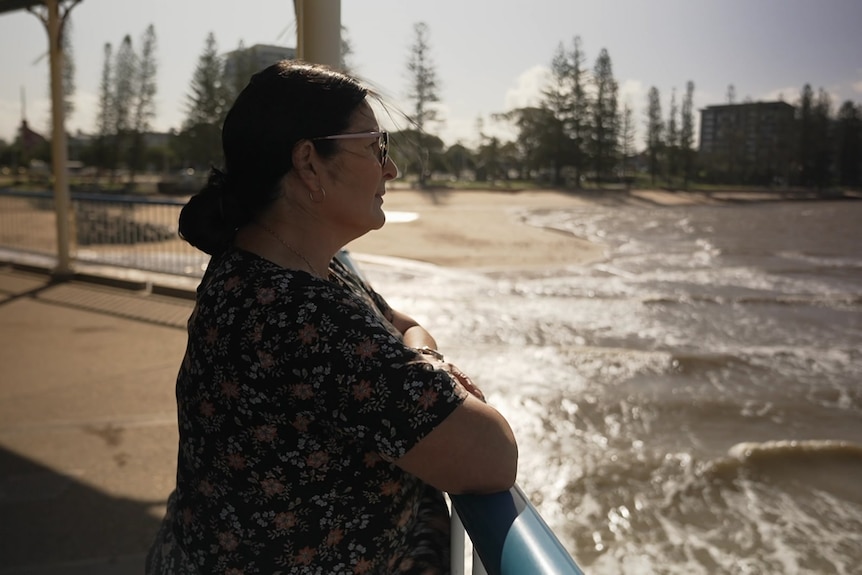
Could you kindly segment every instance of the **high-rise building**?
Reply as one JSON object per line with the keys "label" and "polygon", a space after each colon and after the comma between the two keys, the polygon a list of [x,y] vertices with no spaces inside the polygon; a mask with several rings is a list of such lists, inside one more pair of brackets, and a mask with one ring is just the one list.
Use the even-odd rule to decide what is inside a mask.
{"label": "high-rise building", "polygon": [[793,145],[792,137],[795,108],[783,101],[770,102],[756,102],[708,106],[701,111],[700,138],[700,158],[702,167],[712,174],[721,173],[727,181],[736,183],[769,184],[787,178]]}
{"label": "high-rise building", "polygon": [[296,49],[284,46],[257,44],[248,48],[238,49],[224,54],[225,68],[225,77],[230,78],[235,77],[239,74],[247,77],[242,78],[243,83],[247,82],[249,76],[281,60],[296,58]]}

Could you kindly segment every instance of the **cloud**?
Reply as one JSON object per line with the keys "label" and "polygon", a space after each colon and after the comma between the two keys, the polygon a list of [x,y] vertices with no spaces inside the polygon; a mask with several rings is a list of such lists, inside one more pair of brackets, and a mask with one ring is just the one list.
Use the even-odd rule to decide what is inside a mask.
{"label": "cloud", "polygon": [[541,92],[547,84],[550,78],[550,70],[545,66],[537,65],[523,72],[518,76],[514,87],[508,89],[505,95],[504,101],[506,110],[538,105],[541,98]]}
{"label": "cloud", "polygon": [[618,101],[620,105],[620,110],[628,102],[633,111],[638,110],[643,107],[645,101],[646,102],[648,91],[640,80],[628,79],[623,81],[619,84],[618,97]]}
{"label": "cloud", "polygon": [[786,87],[775,89],[761,95],[762,96],[758,100],[767,102],[772,101],[783,101],[791,104],[798,99],[801,89],[800,87],[796,86],[790,87]]}
{"label": "cloud", "polygon": [[862,80],[855,82],[851,84],[852,89],[854,93],[862,94]]}

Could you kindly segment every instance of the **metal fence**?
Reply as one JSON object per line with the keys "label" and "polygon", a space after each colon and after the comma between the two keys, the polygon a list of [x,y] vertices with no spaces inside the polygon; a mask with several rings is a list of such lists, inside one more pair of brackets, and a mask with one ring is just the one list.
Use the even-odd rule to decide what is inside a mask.
{"label": "metal fence", "polygon": [[[199,278],[210,258],[179,238],[177,228],[178,216],[185,199],[73,192],[71,196],[70,249],[72,260],[82,263],[97,264]],[[53,194],[47,191],[26,191],[0,189],[0,247],[33,254],[51,257],[57,254],[57,230]]]}

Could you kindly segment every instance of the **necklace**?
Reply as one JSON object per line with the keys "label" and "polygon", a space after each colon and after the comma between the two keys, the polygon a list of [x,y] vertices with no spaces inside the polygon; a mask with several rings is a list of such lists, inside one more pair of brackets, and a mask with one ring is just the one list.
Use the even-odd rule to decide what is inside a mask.
{"label": "necklace", "polygon": [[325,277],[316,270],[316,269],[305,256],[280,237],[275,231],[266,225],[258,221],[253,222],[264,230],[285,247],[293,254],[302,260],[313,274],[321,278]]}

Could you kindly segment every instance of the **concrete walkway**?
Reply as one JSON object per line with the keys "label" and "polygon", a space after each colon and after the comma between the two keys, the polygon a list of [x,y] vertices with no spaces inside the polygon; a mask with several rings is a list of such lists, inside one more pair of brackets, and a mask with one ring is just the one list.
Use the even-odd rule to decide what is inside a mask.
{"label": "concrete walkway", "polygon": [[49,275],[0,263],[0,575],[22,574],[61,575],[142,574],[144,556],[164,511],[164,502],[173,486],[177,440],[174,383],[186,342],[185,323],[194,303],[188,298],[153,294],[149,291],[76,280],[55,284]]}

